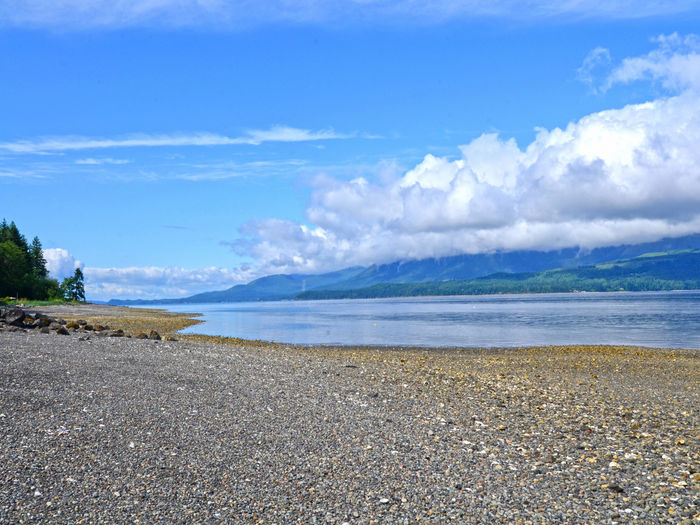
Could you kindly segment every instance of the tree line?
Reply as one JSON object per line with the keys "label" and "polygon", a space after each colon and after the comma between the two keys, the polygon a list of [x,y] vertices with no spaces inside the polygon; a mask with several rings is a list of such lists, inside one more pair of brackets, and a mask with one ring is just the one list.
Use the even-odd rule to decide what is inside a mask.
{"label": "tree line", "polygon": [[35,300],[42,300],[61,299],[73,301],[85,301],[84,278],[81,268],[77,268],[72,276],[65,279],[60,283],[49,276],[40,240],[35,236],[30,244],[26,238],[19,230],[14,222],[7,223],[4,218],[0,226],[0,297],[11,297]]}

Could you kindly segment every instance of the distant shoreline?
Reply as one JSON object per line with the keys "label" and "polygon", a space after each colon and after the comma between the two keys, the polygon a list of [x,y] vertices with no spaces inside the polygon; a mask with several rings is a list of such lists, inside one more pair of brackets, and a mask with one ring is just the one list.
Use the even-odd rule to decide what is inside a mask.
{"label": "distant shoreline", "polygon": [[[582,294],[625,294],[648,293],[673,293],[700,292],[700,288],[678,288],[676,289],[642,290],[620,290],[598,291],[583,290],[563,291],[523,292],[497,292],[493,293],[417,295],[377,296],[355,297],[302,298],[294,297],[279,299],[243,300],[220,301],[180,302],[176,300],[156,300],[159,302],[152,302],[144,300],[129,300],[119,304],[95,303],[87,303],[99,306],[108,306],[132,308],[140,308],[178,305],[182,306],[189,305],[195,306],[200,305],[277,302],[344,300],[396,299],[458,297],[527,296]],[[168,308],[152,308],[166,310]]]}

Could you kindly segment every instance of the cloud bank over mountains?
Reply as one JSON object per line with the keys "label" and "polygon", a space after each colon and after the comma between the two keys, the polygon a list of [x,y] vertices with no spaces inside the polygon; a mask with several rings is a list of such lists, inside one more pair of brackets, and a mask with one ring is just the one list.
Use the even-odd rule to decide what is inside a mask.
{"label": "cloud bank over mountains", "polygon": [[[579,71],[579,76],[601,94],[618,85],[641,81],[654,83],[665,95],[649,101],[590,114],[562,128],[539,129],[533,142],[521,148],[514,139],[487,133],[460,147],[458,159],[429,155],[407,172],[346,180],[319,174],[314,181],[304,224],[272,217],[251,222],[242,227],[241,238],[226,240],[240,254],[252,257],[256,262],[249,266],[233,269],[212,268],[189,270],[178,268],[85,268],[88,297],[176,297],[230,286],[272,273],[317,273],[355,265],[503,250],[534,249],[546,250],[574,246],[586,248],[648,241],[700,232],[700,39],[694,35],[684,37],[674,34],[654,39],[655,49],[645,55],[622,60],[595,84],[589,69],[613,63],[608,49],[596,48]],[[247,140],[282,140],[278,129],[272,136],[249,134]],[[303,140],[334,138],[296,135]],[[42,150],[48,145],[36,143],[35,150]]]}
{"label": "cloud bank over mountains", "polygon": [[459,254],[521,249],[551,249],[577,245],[588,248],[614,244],[642,242],[700,231],[700,42],[697,36],[681,37],[675,34],[654,39],[658,47],[647,55],[626,59],[610,72],[601,87],[604,91],[624,82],[654,81],[672,95],[654,100],[591,114],[560,129],[539,129],[534,142],[521,149],[514,140],[487,133],[459,148],[461,155],[456,160],[428,155],[414,168],[388,182],[370,182],[362,177],[348,182],[325,177],[317,178],[305,225],[273,218],[249,223],[242,232],[250,238],[238,246],[259,261],[261,273],[324,271],[345,266]]}
{"label": "cloud bank over mountains", "polygon": [[515,20],[524,20],[560,18],[573,19],[632,19],[699,11],[700,7],[696,0],[677,0],[673,2],[614,0],[585,0],[552,2],[548,0],[413,0],[409,1],[389,0],[338,0],[327,2],[317,2],[305,0],[273,0],[252,3],[244,0],[144,0],[64,0],[6,0],[0,4],[0,25],[32,27],[51,27],[61,30],[99,28],[119,28],[143,26],[160,27],[218,27],[226,29],[242,29],[255,26],[279,23],[326,25],[358,23],[380,25],[391,25],[398,22],[421,24],[440,23],[445,21],[496,17]]}
{"label": "cloud bank over mountains", "polygon": [[87,268],[84,270],[87,296],[104,299],[115,298],[141,298],[146,299],[182,297],[203,291],[231,287],[234,283],[250,281],[253,277],[251,273],[244,268],[230,269],[212,267],[200,269],[188,269],[176,267]]}

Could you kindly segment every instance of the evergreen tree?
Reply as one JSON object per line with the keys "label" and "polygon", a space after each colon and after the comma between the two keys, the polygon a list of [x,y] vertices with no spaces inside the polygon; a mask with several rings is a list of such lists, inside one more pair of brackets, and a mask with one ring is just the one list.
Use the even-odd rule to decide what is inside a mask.
{"label": "evergreen tree", "polygon": [[20,294],[23,290],[23,283],[25,259],[25,255],[20,248],[10,241],[0,242],[0,296],[14,296]]}
{"label": "evergreen tree", "polygon": [[37,236],[33,240],[31,246],[27,243],[26,238],[22,235],[14,222],[8,223],[4,218],[0,224],[0,297],[13,296],[31,299],[46,299],[60,297],[59,285],[57,281],[48,277],[48,273],[40,241]]}
{"label": "evergreen tree", "polygon": [[29,249],[26,239],[20,232],[13,220],[8,227],[9,236],[9,240],[16,245],[26,253]]}
{"label": "evergreen tree", "polygon": [[84,276],[82,271],[80,268],[76,268],[74,275],[63,280],[61,287],[61,291],[64,299],[71,301],[85,301],[84,282]]}
{"label": "evergreen tree", "polygon": [[48,273],[46,266],[46,261],[43,256],[43,250],[39,238],[35,236],[30,247],[29,251],[33,274],[39,277],[47,277]]}

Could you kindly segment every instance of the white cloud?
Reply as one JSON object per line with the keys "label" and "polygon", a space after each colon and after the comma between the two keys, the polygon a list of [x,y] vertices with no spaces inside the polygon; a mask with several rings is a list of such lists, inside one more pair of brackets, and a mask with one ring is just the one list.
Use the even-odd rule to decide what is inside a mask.
{"label": "white cloud", "polygon": [[487,133],[461,148],[461,158],[454,160],[427,155],[422,162],[401,176],[376,183],[359,178],[346,182],[325,177],[318,179],[307,213],[308,225],[272,219],[250,223],[243,232],[249,239],[237,245],[259,260],[261,269],[269,273],[296,271],[322,271],[338,267],[406,259],[514,249],[550,249],[576,245],[589,248],[612,244],[651,241],[659,238],[700,232],[700,78],[700,58],[695,51],[696,37],[670,36],[657,39],[660,48],[641,58],[625,60],[610,76],[610,84],[648,78],[678,93],[655,100],[591,114],[561,129],[539,130],[534,141],[522,150],[515,142]]}
{"label": "white cloud", "polygon": [[351,138],[356,135],[348,134],[340,134],[331,129],[313,131],[284,126],[275,126],[267,130],[252,130],[247,133],[247,136],[241,139],[245,143],[256,145],[266,142],[292,142],[313,141]]}
{"label": "white cloud", "polygon": [[301,24],[346,24],[351,23],[392,24],[406,22],[417,24],[438,23],[446,20],[493,17],[521,20],[534,20],[560,18],[630,19],[696,12],[699,8],[697,0],[676,0],[672,2],[659,2],[655,0],[570,0],[553,2],[549,0],[410,0],[337,0],[329,2],[320,2],[304,0],[271,0],[253,3],[243,0],[122,0],[117,2],[109,0],[5,0],[0,5],[0,24],[13,26],[52,27],[62,30],[88,28],[115,28],[139,26],[175,27],[208,26],[238,29],[259,25],[284,23]]}
{"label": "white cloud", "polygon": [[43,256],[46,261],[46,267],[50,276],[56,279],[61,280],[73,274],[76,268],[82,268],[83,264],[81,260],[76,260],[67,250],[60,248],[50,248],[42,250]]}
{"label": "white cloud", "polygon": [[140,267],[118,268],[100,268],[86,267],[84,271],[86,280],[85,286],[88,299],[106,300],[112,298],[141,298],[146,299],[182,297],[205,291],[224,289],[242,282],[247,282],[254,277],[250,270],[241,268],[235,270],[213,267],[198,269],[186,269],[178,267]]}
{"label": "white cloud", "polygon": [[660,82],[667,89],[676,91],[692,89],[696,90],[700,89],[700,37],[696,35],[688,35],[683,37],[675,33],[670,35],[662,35],[652,40],[658,43],[658,48],[644,56],[627,58],[611,73],[603,87],[607,90],[615,84],[626,83],[641,80],[651,80]]}
{"label": "white cloud", "polygon": [[[72,136],[67,136],[44,138],[37,140],[25,140],[0,143],[0,149],[18,154],[34,154],[77,150],[144,147],[222,146],[231,145],[259,145],[265,142],[294,142],[327,140],[351,138],[356,135],[337,133],[331,129],[314,131],[284,126],[275,126],[267,130],[250,130],[241,137],[231,137],[212,133],[178,134],[165,135],[149,134],[135,134],[120,138],[95,138]],[[84,164],[92,164],[99,163],[99,159],[84,159]],[[122,163],[118,161],[111,163]]]}
{"label": "white cloud", "polygon": [[597,83],[595,77],[599,70],[608,66],[611,61],[610,51],[608,49],[601,47],[597,47],[586,56],[581,67],[577,69],[577,78],[590,86],[596,91],[598,90],[593,85]]}
{"label": "white cloud", "polygon": [[112,165],[122,165],[130,163],[131,161],[124,159],[102,158],[87,158],[83,159],[77,159],[74,163],[81,165],[101,165],[105,164]]}

